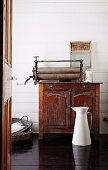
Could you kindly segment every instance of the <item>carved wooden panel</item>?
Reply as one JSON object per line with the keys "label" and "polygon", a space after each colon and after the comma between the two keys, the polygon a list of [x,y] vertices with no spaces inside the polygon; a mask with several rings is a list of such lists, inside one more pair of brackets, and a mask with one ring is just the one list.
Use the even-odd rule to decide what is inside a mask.
{"label": "carved wooden panel", "polygon": [[66,108],[68,105],[68,103],[67,92],[46,92],[45,94],[44,92],[44,97],[45,101],[44,102],[45,104],[44,111],[46,114],[45,118],[46,116],[47,118],[45,124],[48,128],[62,128],[66,127],[66,122],[68,114],[66,110]]}

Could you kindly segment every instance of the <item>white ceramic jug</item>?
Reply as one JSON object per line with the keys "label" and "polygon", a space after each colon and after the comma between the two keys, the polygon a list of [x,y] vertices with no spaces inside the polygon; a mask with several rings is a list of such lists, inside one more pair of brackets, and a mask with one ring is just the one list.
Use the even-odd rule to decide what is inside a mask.
{"label": "white ceramic jug", "polygon": [[73,135],[72,142],[72,144],[77,145],[83,146],[90,145],[91,143],[90,132],[88,122],[87,116],[88,112],[86,111],[88,111],[88,107],[72,107],[72,109],[76,112],[76,116]]}

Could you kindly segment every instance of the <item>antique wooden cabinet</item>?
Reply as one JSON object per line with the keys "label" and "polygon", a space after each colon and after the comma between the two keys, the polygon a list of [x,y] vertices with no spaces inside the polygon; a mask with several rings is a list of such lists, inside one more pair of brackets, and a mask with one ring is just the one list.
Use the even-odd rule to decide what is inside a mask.
{"label": "antique wooden cabinet", "polygon": [[[100,83],[86,83],[80,82],[82,83],[64,82],[42,82],[40,83],[39,84],[39,139],[43,139],[43,134],[52,133],[72,133],[74,128],[75,114],[75,112],[70,108],[73,106],[85,106],[89,107],[89,112],[91,113],[92,117],[91,134],[95,135],[99,134],[99,112],[100,92]],[[88,119],[90,125],[90,114],[88,114]]]}

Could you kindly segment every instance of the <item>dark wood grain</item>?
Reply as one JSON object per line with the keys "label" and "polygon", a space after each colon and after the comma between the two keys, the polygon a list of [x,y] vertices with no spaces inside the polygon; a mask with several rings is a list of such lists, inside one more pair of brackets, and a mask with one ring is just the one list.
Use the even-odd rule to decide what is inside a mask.
{"label": "dark wood grain", "polygon": [[40,140],[38,139],[38,135],[35,134],[30,140],[20,143],[14,143],[12,146],[12,154],[11,158],[12,158],[11,166],[11,170],[63,170],[108,170],[108,135],[99,135],[99,139],[97,140],[92,139],[92,144],[89,146],[76,146],[71,144],[72,138],[73,137],[69,134],[64,134],[66,135],[60,134],[55,134],[45,135],[44,140]]}
{"label": "dark wood grain", "polygon": [[[2,113],[1,115],[2,111],[2,82],[3,84],[2,79],[2,74],[3,64],[2,66],[3,62],[3,0],[1,0],[0,3],[0,151],[2,150]],[[0,152],[0,169],[1,168],[2,160],[2,156]]]}
{"label": "dark wood grain", "polygon": [[[92,119],[91,134],[94,134],[96,137],[99,133],[99,115],[100,95],[100,83],[69,83],[63,82],[65,83],[60,82],[56,83],[52,82],[53,83],[39,83],[39,139],[43,139],[43,134],[54,133],[70,133],[72,134],[74,128],[75,116],[75,112],[70,108],[73,107],[84,106],[89,107],[89,112],[91,113]],[[91,124],[90,120],[90,116],[88,116],[89,124],[90,125]]]}
{"label": "dark wood grain", "polygon": [[[0,169],[3,170],[10,170],[11,156],[10,158],[11,152],[10,154],[11,150],[11,105],[12,87],[12,81],[11,83],[12,77],[12,0],[6,0],[2,1],[2,8],[3,8],[0,12],[2,11],[3,13],[2,22],[3,22],[0,26],[3,26],[3,31],[1,33],[3,34],[2,37],[3,38],[2,43],[2,55],[0,56],[2,63],[2,67],[1,65],[2,72],[0,72],[1,75],[2,73],[2,91],[1,89],[2,97],[2,105],[1,118],[2,122],[0,124],[1,128],[2,126],[2,131],[0,134],[2,134],[2,148],[0,151],[2,152],[0,153],[2,156],[2,161]],[[1,51],[0,53],[1,55]]]}

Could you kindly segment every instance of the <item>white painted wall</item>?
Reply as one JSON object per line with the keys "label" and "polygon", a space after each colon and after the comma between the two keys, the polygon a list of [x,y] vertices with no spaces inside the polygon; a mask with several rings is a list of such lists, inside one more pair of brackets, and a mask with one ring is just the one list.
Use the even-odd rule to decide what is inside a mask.
{"label": "white painted wall", "polygon": [[38,130],[38,85],[34,85],[32,79],[25,86],[23,84],[30,74],[32,75],[33,60],[33,56],[39,55],[41,59],[70,59],[70,54],[69,49],[70,41],[92,41],[92,58],[93,80],[95,81],[104,82],[101,86],[100,116],[100,133],[108,133],[108,123],[103,122],[102,117],[103,114],[108,114],[108,50],[108,0],[67,0],[69,1],[63,0],[13,0],[13,76],[17,76],[17,80],[13,80],[13,102],[12,111],[13,117],[20,117],[23,115],[27,115],[34,123],[34,127],[37,132]]}

